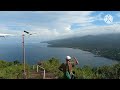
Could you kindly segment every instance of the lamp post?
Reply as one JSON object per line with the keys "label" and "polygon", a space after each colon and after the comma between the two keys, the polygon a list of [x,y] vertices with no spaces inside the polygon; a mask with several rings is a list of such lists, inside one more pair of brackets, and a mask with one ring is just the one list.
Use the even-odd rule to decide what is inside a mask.
{"label": "lamp post", "polygon": [[25,45],[24,38],[25,35],[23,34],[26,33],[30,35],[33,35],[31,34],[27,31],[23,31],[25,32],[22,34],[22,41],[23,53],[23,67],[24,67],[23,71],[23,75],[24,79],[28,78],[26,76],[26,68],[25,63],[26,65],[25,58],[25,47],[24,43]]}
{"label": "lamp post", "polygon": [[22,41],[23,53],[23,64],[24,70],[23,68],[23,73],[24,77],[23,75],[24,79],[26,79],[26,72],[25,68],[26,70],[25,65],[25,53],[24,40],[24,36],[25,36],[23,32],[22,37]]}

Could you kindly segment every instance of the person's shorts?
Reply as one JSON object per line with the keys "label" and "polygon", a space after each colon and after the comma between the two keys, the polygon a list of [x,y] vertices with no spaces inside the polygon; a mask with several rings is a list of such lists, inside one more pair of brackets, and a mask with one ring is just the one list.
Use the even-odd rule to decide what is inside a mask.
{"label": "person's shorts", "polygon": [[71,79],[71,76],[69,72],[67,71],[66,70],[66,75],[67,79]]}

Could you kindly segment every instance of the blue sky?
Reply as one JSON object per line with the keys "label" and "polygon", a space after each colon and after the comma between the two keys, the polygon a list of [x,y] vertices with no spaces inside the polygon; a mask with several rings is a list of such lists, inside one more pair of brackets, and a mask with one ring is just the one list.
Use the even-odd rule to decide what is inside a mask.
{"label": "blue sky", "polygon": [[[32,33],[34,33],[32,37],[30,38],[34,41],[39,41],[55,39],[60,38],[64,38],[74,36],[79,36],[100,34],[107,33],[113,33],[115,29],[115,32],[120,32],[119,26],[120,18],[120,11],[0,11],[0,35],[11,35],[9,37],[16,40],[21,38],[21,34],[22,34],[24,30],[26,30]],[[106,14],[108,14],[112,15],[113,19],[113,23],[109,24],[105,23],[104,18]],[[26,37],[28,37],[27,35]]]}

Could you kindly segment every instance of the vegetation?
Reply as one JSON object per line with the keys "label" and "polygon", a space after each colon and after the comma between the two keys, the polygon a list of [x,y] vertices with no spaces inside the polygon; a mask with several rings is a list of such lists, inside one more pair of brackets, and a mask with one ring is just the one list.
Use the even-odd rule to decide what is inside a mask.
{"label": "vegetation", "polygon": [[[2,60],[0,60],[0,78],[3,79],[22,79],[23,78],[22,74],[23,66],[24,65],[20,64],[20,62],[16,60],[16,61],[11,62],[7,62]],[[27,67],[29,66],[25,66]],[[28,69],[29,68],[27,68],[27,69]]]}
{"label": "vegetation", "polygon": [[[73,67],[74,72],[75,70],[75,75],[77,79],[120,79],[120,64],[116,64],[109,66],[93,67],[88,66],[80,67]],[[16,63],[16,61],[14,62],[8,62],[1,60],[0,63],[0,78],[3,79],[22,79],[23,77],[22,75],[23,65],[19,63]],[[45,68],[46,72],[53,73],[55,77],[58,77],[58,79],[62,79],[63,77],[63,72],[58,69],[61,64],[59,61],[61,60],[55,58],[51,58],[51,59],[42,62],[41,66]],[[31,65],[27,65],[27,72],[29,75],[29,72],[33,69],[29,66]]]}
{"label": "vegetation", "polygon": [[53,73],[56,77],[61,78],[62,78],[63,74],[59,69],[58,69],[60,65],[61,65],[59,61],[61,60],[54,58],[52,58],[46,61],[44,61],[42,66],[44,67],[46,71]]}
{"label": "vegetation", "polygon": [[100,56],[112,59],[112,60],[116,60],[120,61],[120,48],[108,48],[110,49],[106,48],[100,49],[95,48],[93,49],[82,49],[90,52],[91,52],[96,55],[99,56]]}
{"label": "vegetation", "polygon": [[[120,64],[117,64],[109,66],[93,67],[88,66],[80,67],[74,67],[73,69],[75,72],[76,78],[79,79],[120,79]],[[63,77],[63,72],[58,69],[59,66],[61,65],[59,61],[61,61],[55,58],[53,58],[47,61],[43,62],[42,66],[49,72],[50,72],[54,73],[55,77],[56,75],[57,77],[62,79]]]}

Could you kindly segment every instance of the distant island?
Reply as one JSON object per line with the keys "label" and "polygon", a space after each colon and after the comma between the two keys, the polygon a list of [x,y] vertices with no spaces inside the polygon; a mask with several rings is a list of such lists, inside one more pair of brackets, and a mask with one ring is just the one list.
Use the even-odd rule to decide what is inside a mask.
{"label": "distant island", "polygon": [[48,41],[44,42],[49,44],[48,47],[65,47],[72,48],[76,48],[86,51],[90,52],[94,54],[96,55],[94,56],[99,56],[107,58],[114,60],[120,61],[120,33],[115,33],[117,34],[110,34],[94,35],[89,35],[81,37],[75,37],[63,39],[61,39]]}

